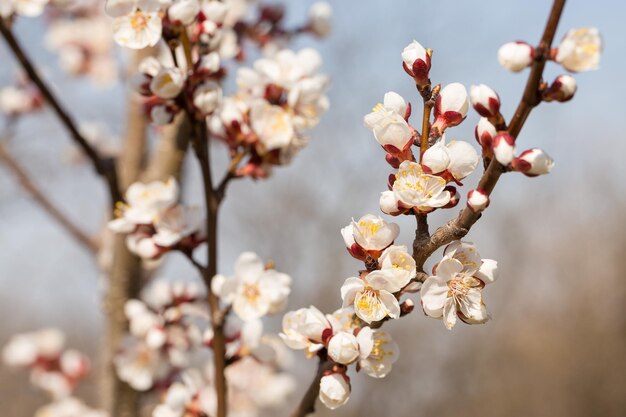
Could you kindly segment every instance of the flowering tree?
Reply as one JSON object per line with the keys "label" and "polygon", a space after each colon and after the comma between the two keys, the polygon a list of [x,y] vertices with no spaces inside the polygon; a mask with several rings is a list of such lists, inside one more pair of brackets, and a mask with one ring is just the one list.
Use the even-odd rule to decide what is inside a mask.
{"label": "flowering tree", "polygon": [[[0,144],[0,159],[43,208],[89,251],[110,253],[101,266],[107,277],[108,340],[105,352],[110,371],[102,392],[105,412],[91,408],[72,395],[90,367],[85,355],[65,347],[63,334],[52,328],[15,336],[2,351],[5,363],[30,369],[32,384],[49,393],[53,401],[38,412],[39,416],[135,416],[146,403],[154,417],[257,415],[260,409],[278,406],[296,389],[292,378],[285,373],[287,348],[303,350],[308,358],[318,357],[318,373],[291,416],[311,414],[317,398],[332,410],[348,402],[351,389],[350,366],[374,378],[385,378],[398,358],[399,348],[382,324],[412,313],[418,293],[424,315],[440,320],[450,330],[459,322],[478,325],[489,320],[482,291],[498,277],[497,261],[482,258],[474,244],[463,240],[488,206],[491,194],[502,173],[519,172],[530,177],[549,174],[554,162],[541,148],[517,152],[516,141],[530,112],[542,102],[566,102],[574,96],[577,84],[571,75],[560,75],[550,85],[542,80],[543,69],[551,60],[573,73],[597,68],[602,44],[597,29],[571,29],[556,48],[552,46],[565,0],[555,0],[541,40],[535,47],[525,42],[508,42],[497,51],[500,64],[514,73],[531,68],[521,102],[509,121],[500,113],[500,96],[486,85],[471,86],[469,94],[459,82],[442,86],[431,81],[432,51],[414,40],[401,53],[402,66],[422,99],[423,112],[418,124],[411,124],[413,106],[397,93],[388,92],[364,119],[394,171],[380,197],[380,210],[388,216],[410,215],[417,220],[412,249],[396,243],[400,227],[376,215],[366,214],[340,230],[349,254],[362,263],[362,268],[341,286],[342,307],[328,315],[313,306],[285,313],[280,335],[264,334],[262,318],[283,311],[290,293],[292,278],[252,252],[241,253],[229,275],[218,268],[218,213],[230,182],[241,178],[266,179],[277,166],[287,165],[307,143],[307,135],[328,108],[328,77],[320,73],[321,58],[314,49],[288,50],[287,43],[298,35],[326,36],[330,30],[330,5],[315,3],[304,25],[288,27],[283,6],[258,6],[252,19],[253,3],[246,0],[111,0],[74,5],[58,0],[9,0],[0,6],[0,31],[26,76],[0,92],[0,103],[7,117],[6,136],[16,119],[49,105],[102,179],[109,196],[108,239],[94,239],[75,225],[31,180],[4,142]],[[72,74],[104,81],[118,76],[111,41],[135,51],[131,61],[127,130],[122,149],[113,153],[102,135],[76,123],[44,80],[11,29],[15,20],[46,13],[49,18],[48,46],[59,54],[60,67]],[[202,282],[168,282],[151,278],[161,261],[172,252],[182,253],[197,270]],[[194,153],[202,176],[204,208],[181,202],[181,166],[185,153]],[[481,162],[484,170],[478,185],[466,191],[465,208],[431,234],[427,216],[435,210],[453,209],[464,199],[459,188]],[[471,104],[481,117],[475,131],[480,153],[468,142],[446,139],[447,131],[465,121]],[[211,142],[221,142],[228,151],[228,169],[215,180]],[[158,126],[157,148],[149,152],[146,123]],[[444,254],[428,274],[425,262],[441,247]],[[237,89],[228,94],[225,82],[234,67]],[[250,66],[245,60],[256,46],[263,54]]]}

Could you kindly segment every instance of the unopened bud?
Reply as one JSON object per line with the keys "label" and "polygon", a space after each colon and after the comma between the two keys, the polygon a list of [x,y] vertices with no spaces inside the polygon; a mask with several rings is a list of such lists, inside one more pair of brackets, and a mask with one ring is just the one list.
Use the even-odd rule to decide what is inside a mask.
{"label": "unopened bud", "polygon": [[490,201],[488,195],[483,191],[479,189],[475,189],[468,192],[467,198],[467,206],[473,211],[478,213],[482,211],[488,207]]}
{"label": "unopened bud", "polygon": [[497,133],[496,128],[489,122],[487,118],[482,117],[476,126],[475,131],[475,137],[478,143],[485,149],[491,149],[493,141]]}
{"label": "unopened bud", "polygon": [[552,101],[565,102],[570,100],[573,98],[577,88],[576,80],[572,76],[568,75],[559,75],[554,81],[548,88],[544,91],[543,96],[544,101]]}
{"label": "unopened bud", "polygon": [[194,22],[200,10],[200,5],[198,0],[176,0],[168,9],[168,15],[169,19],[173,22],[180,23],[184,25],[189,25]]}
{"label": "unopened bud", "polygon": [[402,53],[403,65],[406,72],[415,79],[416,83],[421,86],[428,85],[429,73],[431,66],[431,51],[427,50],[418,42],[415,40],[405,47]]}
{"label": "unopened bud", "polygon": [[444,192],[447,191],[449,192],[451,196],[449,202],[442,208],[452,208],[456,206],[459,202],[460,200],[460,196],[456,187],[448,185],[444,188]]}
{"label": "unopened bud", "polygon": [[475,110],[483,117],[493,117],[499,114],[500,108],[500,99],[497,93],[489,87],[483,84],[475,85],[470,87],[470,95],[472,104]]}
{"label": "unopened bud", "polygon": [[328,2],[322,1],[313,4],[310,9],[309,12],[310,29],[313,34],[319,37],[325,37],[329,35],[332,29],[332,8]]}
{"label": "unopened bud", "polygon": [[411,313],[414,310],[415,306],[414,302],[410,299],[406,299],[403,303],[400,304],[400,316],[404,316]]}
{"label": "unopened bud", "polygon": [[506,166],[511,163],[514,157],[515,153],[515,139],[509,133],[505,132],[501,132],[496,135],[493,141],[492,149],[495,157],[499,163]]}
{"label": "unopened bud", "polygon": [[150,86],[151,91],[156,95],[164,99],[172,99],[179,95],[185,82],[185,76],[181,70],[177,68],[163,68],[158,73],[151,81]]}
{"label": "unopened bud", "polygon": [[498,59],[501,66],[510,71],[515,72],[519,72],[532,64],[534,57],[534,48],[525,42],[510,42],[501,46],[498,51]]}
{"label": "unopened bud", "polygon": [[442,89],[437,97],[435,104],[435,122],[433,126],[441,133],[447,128],[459,125],[465,118],[467,114],[469,106],[469,102],[467,92],[464,86],[459,83],[452,83],[447,85]]}
{"label": "unopened bud", "polygon": [[548,174],[552,169],[554,165],[554,160],[542,150],[537,148],[533,148],[525,151],[517,158],[514,159],[512,163],[512,168],[530,177]]}
{"label": "unopened bud", "polygon": [[222,89],[218,83],[211,81],[206,81],[195,89],[193,96],[193,105],[205,116],[211,114],[220,104],[222,97]]}

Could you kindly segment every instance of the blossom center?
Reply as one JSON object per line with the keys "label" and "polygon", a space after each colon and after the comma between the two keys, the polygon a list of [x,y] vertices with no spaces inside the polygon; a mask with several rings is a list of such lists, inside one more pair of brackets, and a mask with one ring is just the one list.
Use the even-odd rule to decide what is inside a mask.
{"label": "blossom center", "polygon": [[260,296],[260,292],[258,286],[254,284],[244,284],[242,294],[249,302],[254,303]]}
{"label": "blossom center", "polygon": [[139,31],[143,31],[148,25],[148,17],[141,10],[137,10],[133,12],[130,18],[130,24],[133,30],[138,32]]}

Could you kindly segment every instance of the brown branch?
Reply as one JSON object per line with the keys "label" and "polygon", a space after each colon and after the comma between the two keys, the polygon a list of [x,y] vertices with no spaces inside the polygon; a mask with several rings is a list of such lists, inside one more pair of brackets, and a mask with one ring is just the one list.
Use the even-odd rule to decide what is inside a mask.
{"label": "brown branch", "polygon": [[[539,45],[535,49],[535,56],[522,98],[508,126],[508,132],[514,137],[518,136],[532,109],[538,105],[541,101],[539,90],[545,65],[549,57],[550,49],[566,0],[555,0]],[[417,265],[418,271],[423,271],[423,266],[426,260],[440,247],[465,236],[481,215],[466,207],[460,213],[458,217],[450,221],[435,231],[429,240],[423,243],[414,254]],[[505,168],[493,158],[480,180],[477,188],[490,195],[501,175],[505,172]]]}
{"label": "brown branch", "polygon": [[53,109],[62,123],[69,132],[72,138],[92,162],[96,171],[107,183],[111,202],[111,207],[114,207],[115,203],[122,200],[122,198],[118,184],[117,172],[114,158],[102,158],[95,149],[81,134],[72,119],[40,76],[21,46],[13,34],[9,25],[5,19],[0,18],[0,32],[11,50],[32,82],[35,84],[47,102]]}
{"label": "brown branch", "polygon": [[320,385],[320,381],[326,371],[330,370],[333,365],[331,362],[324,358],[320,358],[316,374],[305,394],[295,410],[291,413],[290,417],[304,417],[314,412],[315,410],[315,404],[319,393]]}
{"label": "brown branch", "polygon": [[47,213],[79,243],[89,250],[93,254],[97,253],[99,246],[96,240],[83,231],[76,225],[58,208],[54,204],[31,179],[28,173],[14,157],[3,143],[0,143],[0,160],[6,167],[16,178],[24,190],[29,193],[36,203]]}

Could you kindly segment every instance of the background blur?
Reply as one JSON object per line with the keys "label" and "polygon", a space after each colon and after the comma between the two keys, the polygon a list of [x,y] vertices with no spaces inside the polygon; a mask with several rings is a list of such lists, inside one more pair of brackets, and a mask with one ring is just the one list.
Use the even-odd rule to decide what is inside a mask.
{"label": "background blur", "polygon": [[[393,372],[384,380],[374,380],[364,375],[353,378],[353,397],[347,406],[334,413],[318,407],[320,415],[365,416],[621,416],[626,415],[626,261],[626,203],[624,119],[626,88],[623,78],[626,44],[623,22],[626,4],[612,0],[602,3],[572,0],[566,7],[556,38],[572,27],[598,26],[606,44],[599,71],[575,75],[579,88],[574,100],[566,104],[548,103],[533,112],[518,141],[520,150],[536,146],[545,149],[557,162],[551,175],[532,179],[515,173],[503,176],[492,198],[492,205],[467,238],[477,244],[483,257],[499,260],[502,278],[486,291],[486,302],[494,319],[482,326],[459,325],[451,332],[419,311],[385,326],[400,344],[401,356]],[[435,83],[488,84],[501,95],[504,116],[510,117],[518,103],[528,73],[510,74],[498,65],[495,52],[502,43],[518,39],[536,43],[547,18],[550,1],[335,1],[335,32],[324,42],[301,38],[294,47],[313,44],[325,58],[324,69],[332,77],[331,108],[313,134],[313,141],[288,168],[277,169],[270,181],[233,183],[222,213],[220,262],[222,271],[229,274],[239,252],[253,250],[296,279],[289,309],[313,304],[328,312],[340,306],[339,285],[360,266],[345,250],[339,231],[353,217],[379,212],[378,199],[390,170],[382,152],[361,119],[391,89],[413,102],[419,115],[421,100],[401,67],[400,51],[414,38],[434,50],[431,78]],[[54,325],[67,331],[71,345],[96,355],[103,327],[99,306],[102,285],[91,259],[22,192],[12,177],[0,166],[0,333],[0,346],[14,333]],[[102,226],[105,191],[87,165],[67,164],[72,145],[52,114],[47,111],[20,121],[12,149],[57,203],[94,234]],[[124,86],[96,87],[90,81],[67,78],[57,69],[54,56],[43,47],[41,20],[22,19],[15,29],[78,120],[104,122],[115,135],[123,133]],[[46,401],[29,388],[24,373],[0,367],[0,407],[3,416],[27,416]],[[174,254],[161,275],[174,279],[195,279],[195,271]],[[4,44],[0,45],[0,86],[12,83],[16,67]],[[197,166],[190,159],[186,172],[188,201],[201,202]],[[451,130],[448,137],[474,142],[473,130],[479,116],[471,110],[465,123]],[[396,218],[403,231],[396,243],[410,245],[414,231],[413,218]],[[314,373],[312,360],[294,371],[302,384],[292,402],[296,401]],[[302,21],[311,1],[288,2],[290,19]],[[457,213],[456,209],[429,216],[432,230]],[[563,71],[554,64],[545,70],[548,82]],[[83,393],[93,403],[98,394],[88,390]],[[476,174],[465,181],[470,187],[479,179]],[[226,151],[216,144],[215,160]],[[297,364],[306,361],[296,352]]]}

